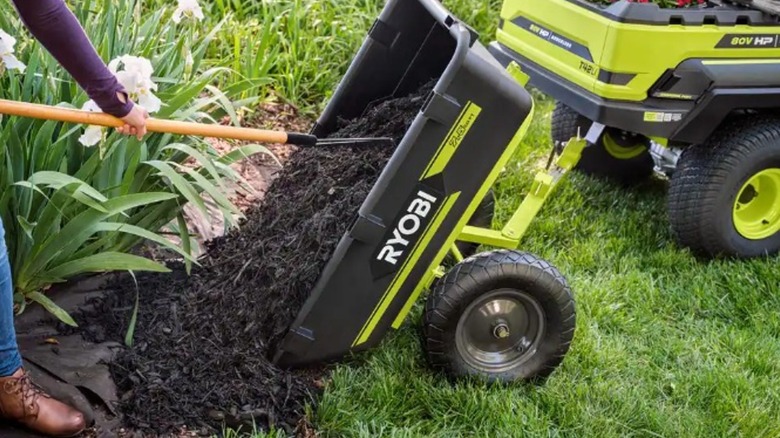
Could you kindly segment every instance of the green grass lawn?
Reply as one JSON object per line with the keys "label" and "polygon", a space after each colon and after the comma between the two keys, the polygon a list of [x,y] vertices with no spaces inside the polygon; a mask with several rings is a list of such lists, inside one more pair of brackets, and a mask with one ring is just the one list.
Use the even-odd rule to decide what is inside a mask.
{"label": "green grass lawn", "polygon": [[[765,437],[780,436],[780,385],[775,377],[780,373],[780,304],[778,258],[750,261],[701,261],[676,245],[670,234],[665,213],[665,182],[657,180],[629,189],[572,174],[534,222],[521,247],[554,263],[572,284],[578,304],[577,332],[566,361],[545,384],[536,386],[489,387],[470,383],[452,383],[427,369],[418,339],[421,302],[400,331],[390,333],[380,347],[361,356],[355,363],[338,366],[313,418],[323,436],[589,436],[598,437],[621,436],[728,436]],[[496,187],[499,200],[498,226],[509,216],[530,185],[535,169],[549,151],[550,102],[538,102],[539,109],[531,131]]]}

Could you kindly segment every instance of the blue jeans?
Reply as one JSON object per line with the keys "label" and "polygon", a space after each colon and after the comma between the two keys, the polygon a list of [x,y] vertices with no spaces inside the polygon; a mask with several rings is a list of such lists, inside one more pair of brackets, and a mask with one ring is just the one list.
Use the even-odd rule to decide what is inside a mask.
{"label": "blue jeans", "polygon": [[11,270],[5,238],[5,231],[3,226],[2,219],[0,219],[0,377],[6,377],[11,375],[22,366],[22,362],[17,345],[14,323],[13,304],[13,282]]}

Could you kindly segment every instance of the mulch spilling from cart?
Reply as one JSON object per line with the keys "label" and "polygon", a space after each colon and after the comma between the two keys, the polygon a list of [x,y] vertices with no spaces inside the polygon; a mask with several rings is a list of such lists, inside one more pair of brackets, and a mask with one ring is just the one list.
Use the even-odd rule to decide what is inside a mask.
{"label": "mulch spilling from cart", "polygon": [[[222,430],[224,424],[234,428],[254,422],[262,429],[271,424],[292,431],[301,426],[306,402],[316,404],[326,369],[283,370],[272,365],[268,357],[301,308],[351,220],[394,151],[393,145],[353,145],[301,149],[295,152],[273,182],[260,205],[249,210],[240,229],[207,243],[208,253],[188,277],[180,264],[170,264],[173,273],[137,275],[138,290],[132,280],[124,281],[93,305],[95,310],[74,315],[87,341],[123,340],[138,292],[137,325],[133,347],[121,353],[110,368],[121,394],[120,410],[127,428],[153,434],[174,433],[183,425],[213,433]],[[429,83],[412,96],[387,101],[374,107],[362,118],[343,124],[333,137],[392,137],[397,145],[413,121],[433,83]]]}

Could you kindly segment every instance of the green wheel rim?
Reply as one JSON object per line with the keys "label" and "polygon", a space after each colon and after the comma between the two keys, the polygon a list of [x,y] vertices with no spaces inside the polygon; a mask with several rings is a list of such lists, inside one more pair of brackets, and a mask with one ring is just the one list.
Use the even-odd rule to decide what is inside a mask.
{"label": "green wheel rim", "polygon": [[742,187],[734,203],[733,212],[733,219],[737,232],[747,239],[754,240],[764,239],[780,232],[780,168],[770,168],[757,173],[750,178]]}
{"label": "green wheel rim", "polygon": [[626,147],[621,145],[614,139],[610,133],[605,133],[602,138],[602,142],[606,151],[612,156],[618,159],[624,160],[628,160],[636,157],[643,153],[647,148],[643,145],[636,145],[632,147]]}

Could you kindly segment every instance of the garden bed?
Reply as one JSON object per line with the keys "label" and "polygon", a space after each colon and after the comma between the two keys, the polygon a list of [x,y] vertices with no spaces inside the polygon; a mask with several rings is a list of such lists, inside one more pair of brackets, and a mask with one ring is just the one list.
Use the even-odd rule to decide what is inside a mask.
{"label": "garden bed", "polygon": [[[253,420],[260,429],[273,426],[291,431],[305,427],[304,405],[315,404],[326,377],[326,370],[318,367],[291,371],[279,369],[268,358],[298,312],[351,220],[394,150],[388,146],[355,144],[301,149],[292,154],[265,194],[262,203],[250,209],[241,229],[207,242],[207,253],[189,277],[178,262],[169,263],[173,273],[137,275],[138,289],[128,276],[113,284],[105,296],[92,301],[93,310],[74,314],[84,338],[93,343],[123,340],[138,292],[139,305],[134,347],[120,352],[109,366],[120,396],[119,410],[126,428],[154,434],[175,433],[183,426],[208,433],[220,432],[223,426],[252,428]],[[333,137],[393,137],[398,143],[412,122],[432,84],[426,85],[415,95],[384,102],[371,109],[365,117],[343,125]]]}
{"label": "garden bed", "polygon": [[[295,146],[279,144],[265,145],[269,152],[251,156],[230,165],[243,181],[242,185],[231,182],[226,182],[224,193],[228,200],[235,205],[242,214],[261,201],[281,166],[289,159],[291,153],[295,150]],[[287,103],[276,101],[268,101],[261,104],[251,113],[238,117],[242,127],[299,132],[306,132],[312,127],[312,121],[302,115],[297,108]],[[196,244],[192,251],[199,257],[205,242],[222,236],[225,232],[223,213],[218,206],[208,195],[204,193],[204,201],[208,214],[203,214],[196,206],[189,204],[185,207],[185,219]],[[246,146],[252,143],[210,138],[206,140],[219,155],[227,154],[242,146]],[[160,251],[173,253],[152,243],[144,250],[143,255],[156,258]],[[224,125],[232,125],[231,119],[226,116],[220,123]],[[177,236],[172,239],[175,243],[181,244]]]}

